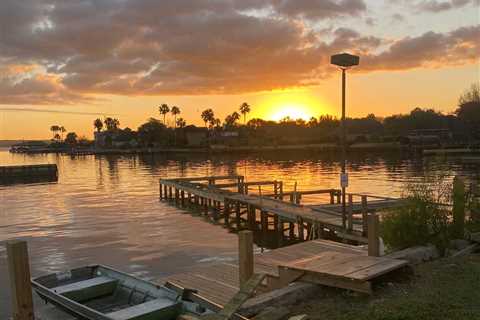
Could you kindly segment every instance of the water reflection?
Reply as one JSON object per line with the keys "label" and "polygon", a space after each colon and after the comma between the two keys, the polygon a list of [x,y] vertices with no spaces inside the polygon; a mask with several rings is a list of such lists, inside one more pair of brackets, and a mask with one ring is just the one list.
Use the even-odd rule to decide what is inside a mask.
{"label": "water reflection", "polygon": [[[168,274],[188,270],[192,265],[232,259],[236,257],[236,236],[219,226],[215,226],[158,201],[158,179],[184,176],[227,175],[238,174],[245,175],[248,180],[283,180],[285,190],[291,190],[296,182],[299,189],[313,189],[338,188],[339,156],[332,153],[271,153],[263,155],[212,155],[200,154],[171,156],[165,155],[80,156],[76,157],[53,155],[32,155],[10,154],[5,150],[0,152],[0,164],[57,163],[59,170],[59,182],[52,184],[37,184],[0,187],[0,242],[12,238],[24,238],[29,241],[33,275],[54,271],[90,263],[103,263],[151,279],[157,279]],[[421,180],[423,176],[444,174],[450,177],[459,174],[479,182],[480,168],[475,164],[465,164],[455,159],[420,158],[405,154],[391,154],[381,155],[357,153],[349,156],[348,169],[350,173],[350,191],[390,196],[401,196],[406,184]],[[5,253],[0,245],[0,271],[5,270]],[[5,283],[5,271],[0,274],[0,283]]]}

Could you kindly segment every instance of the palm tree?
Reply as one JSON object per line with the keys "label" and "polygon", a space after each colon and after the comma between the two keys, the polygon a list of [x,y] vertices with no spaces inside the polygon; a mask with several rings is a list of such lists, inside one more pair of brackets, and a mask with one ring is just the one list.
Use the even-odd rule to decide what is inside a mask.
{"label": "palm tree", "polygon": [[167,104],[163,104],[159,106],[159,113],[163,115],[163,122],[166,127],[166,116],[170,111],[170,109],[168,105]]}
{"label": "palm tree", "polygon": [[60,127],[57,125],[53,125],[50,127],[50,131],[52,131],[53,135],[53,136],[54,141],[57,135],[57,132],[60,131]]}
{"label": "palm tree", "polygon": [[63,135],[66,131],[66,128],[62,126],[61,127],[60,125],[59,130],[61,134],[61,140],[63,140]]}
{"label": "palm tree", "polygon": [[249,104],[245,102],[241,104],[240,109],[240,113],[243,115],[244,119],[244,126],[246,123],[246,116],[251,110],[251,108]]}
{"label": "palm tree", "polygon": [[230,128],[235,126],[236,122],[240,119],[240,115],[236,111],[226,117],[225,119],[225,123],[226,127]]}
{"label": "palm tree", "polygon": [[181,113],[181,111],[177,106],[173,106],[170,111],[174,117],[174,122],[175,130],[177,125],[177,120],[176,116]]}
{"label": "palm tree", "polygon": [[108,117],[104,119],[104,123],[107,131],[113,131],[117,129],[120,125],[120,124],[119,120],[115,118]]}
{"label": "palm tree", "polygon": [[182,118],[178,118],[176,121],[176,126],[180,128],[182,128],[186,127],[186,121]]}
{"label": "palm tree", "polygon": [[96,129],[98,133],[99,132],[101,131],[103,127],[103,123],[101,119],[97,118],[94,122],[93,124],[95,129]]}
{"label": "palm tree", "polygon": [[201,115],[201,117],[205,124],[205,127],[207,127],[207,122],[211,123],[212,124],[215,120],[215,118],[213,110],[210,108],[205,110],[204,110]]}

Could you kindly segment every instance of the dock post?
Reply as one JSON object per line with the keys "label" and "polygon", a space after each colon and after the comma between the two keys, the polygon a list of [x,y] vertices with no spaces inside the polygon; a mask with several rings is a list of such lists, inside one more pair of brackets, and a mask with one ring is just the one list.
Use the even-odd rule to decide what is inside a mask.
{"label": "dock post", "polygon": [[168,188],[165,184],[164,186],[164,193],[163,191],[164,196],[164,200],[168,200]]}
{"label": "dock post", "polygon": [[261,227],[263,235],[264,237],[268,231],[268,215],[266,211],[261,211]]}
{"label": "dock post", "polygon": [[180,192],[178,188],[175,188],[175,205],[177,205],[178,207],[180,200]]}
{"label": "dock post", "polygon": [[340,204],[341,202],[341,192],[337,191],[336,194],[337,200],[337,204]]}
{"label": "dock post", "polygon": [[278,199],[278,183],[275,179],[273,186],[274,186],[274,199]]}
{"label": "dock post", "polygon": [[363,235],[366,236],[368,235],[368,206],[367,197],[366,195],[362,195],[362,229]]}
{"label": "dock post", "polygon": [[169,200],[172,200],[173,198],[173,193],[172,188],[173,187],[169,186],[168,194]]}
{"label": "dock post", "polygon": [[30,271],[28,251],[28,247],[26,241],[13,240],[6,243],[9,276],[12,299],[13,320],[34,320],[33,300],[30,279]]}
{"label": "dock post", "polygon": [[298,230],[298,235],[300,240],[303,241],[305,240],[304,230],[304,226],[303,219],[300,217],[297,218]]}
{"label": "dock post", "polygon": [[215,222],[218,221],[219,217],[219,210],[220,205],[218,201],[213,200],[213,219]]}
{"label": "dock post", "polygon": [[372,213],[368,215],[368,255],[377,257],[380,256],[380,252],[379,231],[379,217],[376,213]]}
{"label": "dock post", "polygon": [[185,194],[184,190],[181,190],[180,195],[181,203],[181,207],[184,208],[185,208]]}
{"label": "dock post", "polygon": [[283,243],[284,231],[284,226],[282,218],[276,215],[277,219],[275,227],[278,239],[277,237],[277,245],[278,247],[282,247]]}
{"label": "dock post", "polygon": [[256,218],[256,209],[254,206],[250,205],[248,205],[248,215],[247,213],[248,218],[248,222],[249,230],[253,231],[255,230]]}
{"label": "dock post", "polygon": [[229,228],[230,224],[230,204],[228,199],[225,199],[224,202],[224,223],[225,227]]}
{"label": "dock post", "polygon": [[330,204],[334,204],[335,202],[334,196],[334,192],[332,191],[330,191]]}
{"label": "dock post", "polygon": [[207,199],[206,198],[202,198],[203,200],[203,204],[204,214],[208,216],[209,210],[209,204]]}
{"label": "dock post", "polygon": [[296,192],[295,203],[298,205],[300,205],[302,196],[301,193]]}
{"label": "dock post", "polygon": [[280,181],[279,184],[279,199],[282,200],[284,199],[283,192],[283,181]]}
{"label": "dock post", "polygon": [[289,239],[290,241],[294,240],[295,236],[295,227],[294,223],[290,222],[289,223],[289,228],[288,226],[289,232]]}
{"label": "dock post", "polygon": [[254,272],[253,244],[253,232],[247,230],[239,232],[239,283],[241,289],[249,279],[253,276]]}
{"label": "dock post", "polygon": [[163,186],[161,182],[159,184],[159,200],[161,201],[163,198]]}
{"label": "dock post", "polygon": [[350,194],[348,196],[348,205],[347,224],[347,229],[348,231],[352,231],[353,229],[353,196],[354,195]]}
{"label": "dock post", "polygon": [[241,209],[240,202],[236,201],[235,203],[236,217],[236,225],[237,231],[240,231],[241,227]]}

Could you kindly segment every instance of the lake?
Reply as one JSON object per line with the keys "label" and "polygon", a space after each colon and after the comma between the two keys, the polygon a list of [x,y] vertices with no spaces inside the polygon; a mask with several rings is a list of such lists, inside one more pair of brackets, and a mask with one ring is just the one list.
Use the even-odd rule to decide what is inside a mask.
{"label": "lake", "polygon": [[[284,190],[291,190],[296,182],[298,190],[309,189],[338,188],[340,167],[338,154],[312,153],[295,151],[291,153],[237,156],[207,155],[176,155],[87,156],[75,157],[54,154],[42,155],[9,154],[8,150],[0,149],[0,165],[46,163],[57,163],[59,170],[59,179],[58,183],[0,186],[0,243],[10,238],[22,238],[29,242],[32,276],[94,263],[106,264],[147,279],[155,280],[170,274],[186,271],[194,265],[234,260],[236,256],[236,236],[225,229],[185,213],[158,200],[158,178],[236,174],[245,175],[248,181],[277,179],[284,181]],[[430,158],[414,157],[408,154],[383,154],[357,153],[349,156],[350,191],[387,196],[401,196],[409,184],[419,183],[427,176],[445,176],[449,179],[456,175],[464,176],[471,180],[480,181],[480,169],[478,164],[464,164],[457,158]],[[0,289],[0,318],[5,319],[9,313],[10,303],[7,285]],[[0,245],[0,283],[7,284],[6,255],[4,247]]]}

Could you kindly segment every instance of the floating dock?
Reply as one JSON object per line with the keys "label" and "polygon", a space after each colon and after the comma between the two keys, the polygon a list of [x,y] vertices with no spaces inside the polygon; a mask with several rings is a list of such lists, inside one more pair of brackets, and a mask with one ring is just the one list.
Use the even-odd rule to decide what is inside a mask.
{"label": "floating dock", "polygon": [[58,180],[58,169],[56,164],[39,164],[37,165],[26,165],[4,166],[0,166],[0,184],[24,183],[37,182],[52,182]]}

